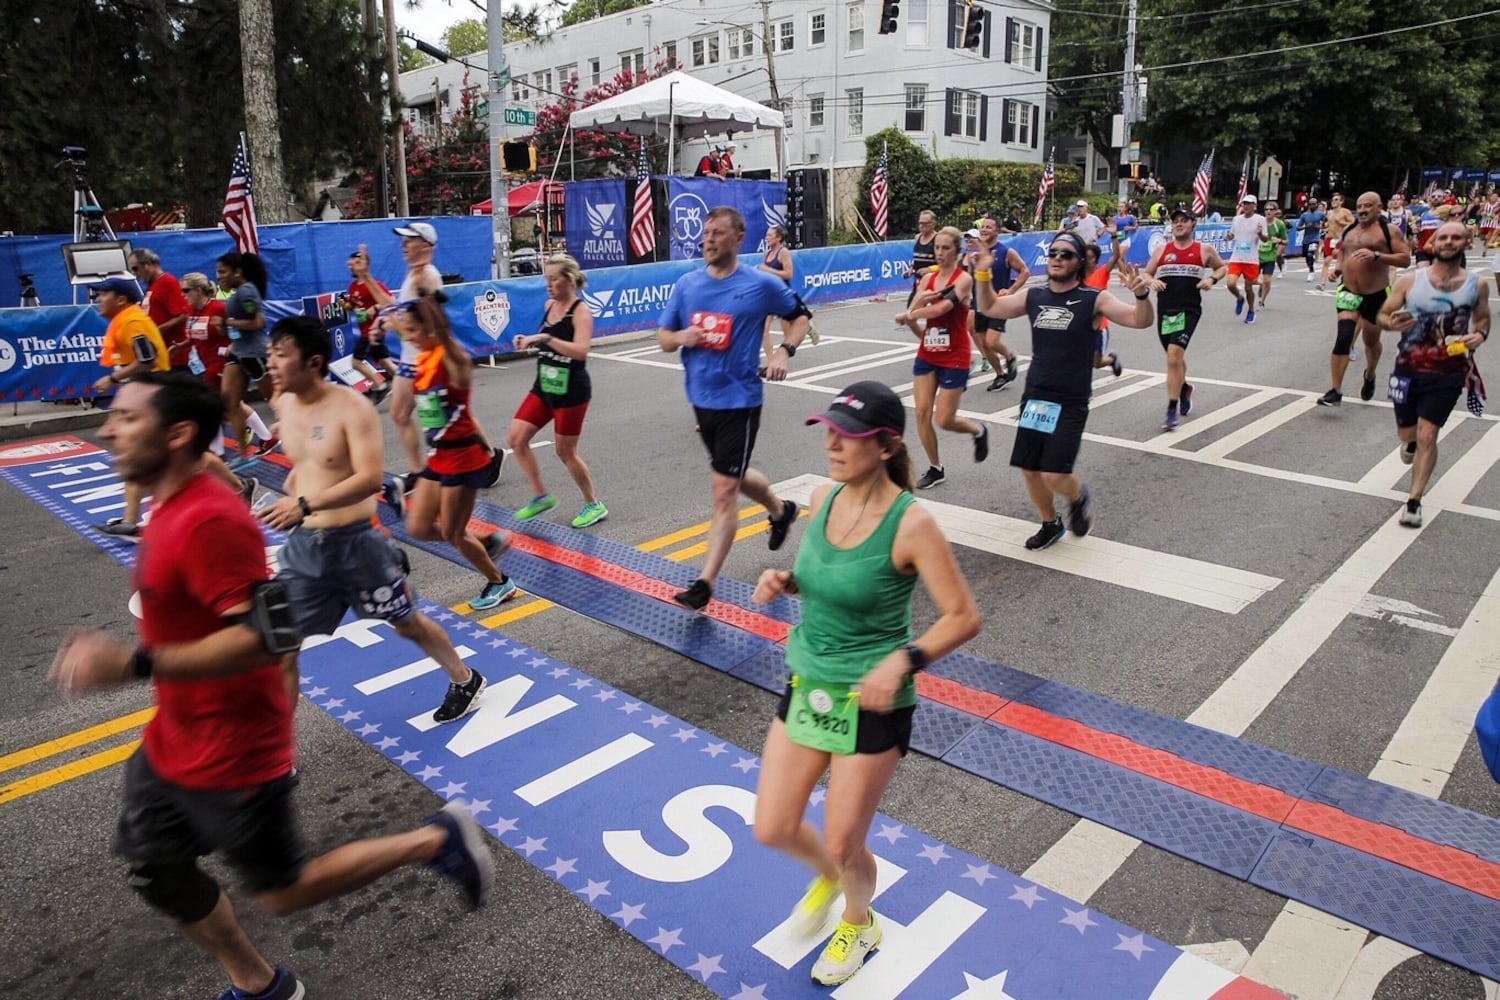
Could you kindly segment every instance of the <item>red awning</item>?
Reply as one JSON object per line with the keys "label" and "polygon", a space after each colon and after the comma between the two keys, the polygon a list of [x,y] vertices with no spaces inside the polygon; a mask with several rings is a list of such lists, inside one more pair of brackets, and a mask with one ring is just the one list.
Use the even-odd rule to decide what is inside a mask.
{"label": "red awning", "polygon": [[[538,180],[524,184],[511,190],[508,194],[508,215],[513,217],[534,211],[544,204],[545,193],[549,185],[557,197],[561,195],[563,188],[562,183]],[[477,215],[491,214],[492,199],[487,199],[471,206],[471,214]]]}

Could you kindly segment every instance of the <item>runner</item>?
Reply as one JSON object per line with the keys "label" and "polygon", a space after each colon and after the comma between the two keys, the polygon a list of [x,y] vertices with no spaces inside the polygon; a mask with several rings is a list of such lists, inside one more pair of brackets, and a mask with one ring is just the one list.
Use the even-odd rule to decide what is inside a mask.
{"label": "runner", "polygon": [[[100,362],[108,371],[92,385],[96,394],[116,392],[119,385],[152,371],[167,371],[170,366],[166,346],[155,324],[140,306],[141,294],[136,281],[116,276],[88,286],[88,291],[95,300],[97,311],[109,322],[101,346]],[[104,533],[127,538],[137,538],[140,534],[140,511],[144,495],[139,484],[126,480],[124,484],[124,510],[122,516],[110,518],[94,528]]]}
{"label": "runner", "polygon": [[[844,389],[825,413],[807,420],[824,424],[831,485],[818,486],[811,499],[814,514],[792,570],[766,569],[752,598],[766,603],[786,593],[801,594],[802,617],[787,639],[786,662],[792,677],[768,730],[756,798],[755,835],[761,844],[783,851],[814,870],[816,876],[793,912],[803,937],[822,933],[838,894],[845,896],[840,920],[812,970],[812,979],[827,986],[854,976],[883,938],[879,920],[870,905],[876,888],[876,859],[866,845],[875,811],[909,745],[916,697],[913,675],[980,633],[981,617],[951,547],[931,515],[913,500],[910,460],[902,439],[906,416],[900,398],[879,382],[861,382]],[[937,620],[913,642],[911,623],[912,593],[920,578],[938,611]],[[821,834],[804,817],[817,781],[830,770],[824,830]]]}
{"label": "runner", "polygon": [[[1003,340],[1005,321],[988,317],[977,310],[977,289],[969,302],[969,328],[985,360],[984,370],[993,370],[996,376],[986,388],[987,392],[1001,390],[1015,380],[1018,374],[1016,354]],[[964,264],[972,277],[975,270],[974,262],[980,246],[987,247],[998,263],[991,272],[990,283],[997,296],[1011,294],[1024,288],[1030,277],[1030,271],[1019,252],[1012,247],[1007,248],[1002,255],[999,251],[999,225],[992,216],[987,216],[980,221],[977,239],[970,245],[965,255]]]}
{"label": "runner", "polygon": [[[768,227],[766,239],[767,248],[762,263],[756,268],[779,278],[791,288],[795,275],[795,270],[791,251],[785,244],[785,229],[779,225],[772,225]],[[771,338],[771,328],[775,318],[769,315],[766,320],[762,337],[763,360],[769,361],[774,349]],[[814,324],[810,322],[807,333],[807,340],[815,346],[819,343],[819,335]],[[782,335],[785,340],[788,323],[782,320]]]}
{"label": "runner", "polygon": [[1260,269],[1259,282],[1260,296],[1262,308],[1266,305],[1271,290],[1274,273],[1287,243],[1288,228],[1286,223],[1281,217],[1279,204],[1269,200],[1264,207],[1265,224],[1267,239],[1259,248],[1259,263]]}
{"label": "runner", "polygon": [[1324,291],[1327,283],[1336,276],[1332,273],[1336,268],[1341,234],[1355,222],[1354,213],[1344,205],[1344,196],[1340,193],[1334,193],[1325,220],[1322,246],[1324,259],[1318,287],[1318,291]]}
{"label": "runner", "polygon": [[1500,246],[1500,191],[1490,190],[1485,198],[1481,207],[1478,228],[1482,248],[1481,257],[1487,257],[1489,250]]}
{"label": "runner", "polygon": [[[380,425],[372,405],[354,390],[326,379],[326,361],[332,349],[328,332],[317,317],[295,316],[280,320],[272,330],[270,366],[279,391],[276,405],[286,452],[294,464],[286,480],[287,496],[258,512],[263,521],[288,535],[278,557],[281,569],[278,578],[286,583],[300,630],[305,635],[331,635],[351,606],[359,616],[387,621],[398,634],[416,644],[446,672],[450,681],[447,695],[432,717],[438,722],[450,722],[473,710],[486,680],[463,663],[444,629],[421,613],[394,543],[372,525],[383,470]],[[286,657],[289,691],[297,691],[297,653]]]}
{"label": "runner", "polygon": [[[987,425],[958,416],[958,408],[969,377],[971,358],[968,322],[973,281],[959,264],[960,232],[954,227],[946,227],[936,235],[937,269],[926,277],[910,308],[895,317],[895,323],[907,326],[918,339],[918,349],[913,368],[913,399],[916,412],[918,435],[930,465],[916,483],[918,489],[929,489],[945,481],[945,469],[941,460],[934,420],[944,430],[971,435],[975,462],[983,462],[988,455]],[[990,269],[978,272],[979,279],[988,284],[992,277]],[[984,251],[990,260],[994,259],[991,251]]]}
{"label": "runner", "polygon": [[935,245],[936,235],[936,216],[932,210],[923,210],[919,213],[918,224],[918,232],[913,242],[911,271],[912,277],[912,286],[906,303],[909,307],[916,294],[923,278],[937,265]]}
{"label": "runner", "polygon": [[1194,387],[1187,381],[1186,352],[1202,314],[1202,292],[1211,288],[1227,274],[1228,267],[1211,244],[1203,244],[1195,239],[1196,213],[1186,205],[1180,204],[1171,211],[1172,240],[1161,247],[1146,269],[1152,287],[1158,292],[1157,311],[1157,330],[1160,343],[1166,354],[1168,405],[1162,428],[1171,432],[1192,411]]}
{"label": "runner", "polygon": [[1091,208],[1087,200],[1079,199],[1074,206],[1077,210],[1075,222],[1071,230],[1083,240],[1086,244],[1096,242],[1099,237],[1107,228],[1105,222],[1096,215],[1092,214]]}
{"label": "runner", "polygon": [[190,345],[187,336],[187,320],[189,309],[182,287],[177,278],[164,270],[156,252],[146,248],[132,250],[127,260],[128,268],[147,287],[141,305],[156,325],[167,348],[172,369],[187,370]]}
{"label": "runner", "polygon": [[[1113,248],[1109,264],[1100,268],[1101,250],[1097,244],[1089,244],[1085,249],[1087,268],[1085,283],[1089,287],[1101,290],[1107,289],[1110,274],[1124,258],[1118,234],[1111,232]],[[1110,349],[1109,323],[1107,319],[1101,321],[1099,327],[1098,342],[1094,352],[1093,365],[1095,369],[1110,368],[1116,379],[1123,374],[1123,366],[1118,354]]]}
{"label": "runner", "polygon": [[155,509],[134,574],[140,603],[140,645],[135,649],[98,630],[77,631],[61,645],[49,674],[69,698],[150,677],[158,707],[126,765],[123,804],[113,850],[129,864],[129,883],[149,905],[175,921],[184,934],[220,963],[231,985],[221,997],[299,1000],[305,988],[293,973],[266,961],[238,922],[226,892],[198,867],[198,858],[219,850],[243,877],[262,912],[286,915],[353,891],[402,866],[424,862],[458,883],[470,907],[486,902],[493,863],[465,803],[454,799],[426,824],[404,833],[349,843],[312,859],[298,830],[292,798],[297,780],[293,718],[296,692],[288,689],[280,657],[301,638],[276,611],[278,585],[267,580],[265,542],[255,522],[232,492],[201,470],[200,461],[209,441],[219,434],[223,403],[219,396],[190,374],[152,374],[124,387],[99,435],[113,451],[120,475],[155,497]]}
{"label": "runner", "polygon": [[[1260,246],[1268,240],[1265,217],[1257,212],[1258,198],[1252,194],[1245,194],[1240,202],[1238,212],[1230,222],[1231,256],[1228,266],[1227,288],[1235,299],[1235,316],[1243,315],[1245,324],[1254,324],[1256,311],[1255,291],[1260,272]],[[1242,297],[1239,286],[1239,277],[1245,279],[1245,291]]]}
{"label": "runner", "polygon": [[[223,301],[216,299],[213,282],[200,272],[191,272],[183,276],[181,284],[188,310],[184,336],[189,346],[186,358],[186,370],[219,393],[225,360],[230,343],[224,322],[225,310]],[[252,505],[259,483],[254,477],[235,473],[225,462],[224,436],[221,432],[213,437],[204,456],[205,467],[241,495],[248,506]]]}
{"label": "runner", "polygon": [[[1134,307],[1106,292],[1082,286],[1087,269],[1083,240],[1068,232],[1054,235],[1048,251],[1047,288],[1028,288],[1024,294],[998,298],[981,282],[980,300],[986,313],[1006,319],[1027,315],[1032,329],[1033,351],[1010,465],[1021,468],[1029,495],[1042,520],[1041,529],[1024,543],[1031,551],[1048,547],[1069,530],[1080,536],[1087,534],[1092,524],[1091,494],[1074,469],[1087,417],[1092,378],[1092,355],[1098,339],[1098,320],[1105,319],[1128,328],[1145,328],[1153,321],[1148,278],[1132,264],[1122,262],[1121,273],[1136,299]],[[1055,510],[1058,495],[1069,503],[1068,528]],[[989,266],[993,259],[979,258],[981,269]]]}
{"label": "runner", "polygon": [[1399,518],[1400,524],[1419,528],[1423,522],[1421,501],[1436,462],[1438,434],[1466,386],[1483,393],[1473,355],[1490,334],[1489,290],[1461,264],[1468,237],[1467,227],[1458,221],[1444,223],[1433,239],[1433,263],[1401,277],[1379,313],[1379,326],[1401,333],[1388,394],[1394,405],[1401,461],[1412,465],[1410,493]]}
{"label": "runner", "polygon": [[515,596],[518,588],[495,564],[508,544],[498,531],[481,539],[468,529],[479,489],[488,484],[493,452],[471,408],[473,365],[467,353],[454,337],[444,304],[446,297],[441,290],[398,308],[397,321],[403,340],[418,347],[418,373],[413,385],[417,395],[417,418],[432,449],[407,503],[407,530],[417,539],[427,541],[443,540],[454,546],[487,580],[479,595],[469,601],[473,610],[488,610]]}
{"label": "runner", "polygon": [[554,423],[556,454],[572,476],[585,502],[571,523],[574,528],[587,528],[605,519],[609,512],[596,493],[589,468],[576,449],[591,396],[591,380],[586,364],[591,348],[594,317],[589,307],[577,294],[588,282],[574,257],[557,253],[547,260],[545,274],[549,295],[540,332],[515,338],[516,350],[538,350],[538,375],[512,420],[507,440],[532,489],[533,499],[515,513],[518,520],[528,520],[554,507],[556,502],[544,486],[531,442],[537,432],[550,421]]}
{"label": "runner", "polygon": [[[247,435],[246,394],[251,386],[257,387],[263,399],[270,400],[274,391],[267,374],[268,321],[263,307],[269,280],[264,263],[256,253],[228,253],[219,257],[216,264],[218,285],[231,293],[225,303],[225,322],[231,343],[222,380],[222,389],[236,447],[243,456],[251,453]],[[262,438],[264,450],[269,450],[274,444],[268,431]]]}
{"label": "runner", "polygon": [[1298,226],[1301,236],[1303,258],[1308,270],[1306,283],[1314,281],[1317,270],[1317,258],[1318,248],[1322,240],[1323,227],[1326,219],[1326,210],[1321,203],[1309,200],[1308,207],[1299,215]]}
{"label": "runner", "polygon": [[[382,297],[390,299],[390,289],[371,275],[367,247],[362,244],[350,256],[347,263],[352,279],[343,295],[344,307],[359,327],[359,336],[352,351],[352,365],[371,383],[367,396],[377,405],[390,394],[399,369],[392,360],[379,324],[378,308]],[[375,366],[379,367],[384,377],[378,374]]]}
{"label": "runner", "polygon": [[1339,237],[1339,257],[1340,281],[1336,289],[1337,334],[1330,360],[1332,388],[1317,400],[1318,405],[1328,407],[1341,405],[1341,384],[1350,361],[1350,352],[1356,330],[1360,333],[1365,351],[1365,365],[1359,398],[1366,401],[1373,399],[1377,366],[1382,353],[1379,327],[1376,321],[1389,291],[1390,268],[1406,267],[1411,258],[1406,242],[1381,216],[1381,199],[1376,192],[1366,192],[1357,199],[1357,222],[1341,231]]}
{"label": "runner", "polygon": [[713,512],[706,558],[700,574],[687,589],[674,595],[674,600],[692,610],[702,610],[712,597],[714,583],[728,554],[738,527],[737,496],[742,493],[766,507],[770,520],[768,546],[773,552],[781,547],[799,511],[795,501],[778,499],[764,474],[749,465],[759,425],[764,390],[757,363],[761,330],[767,315],[781,315],[793,324],[765,367],[767,381],[782,381],[812,316],[787,285],[766,274],[741,266],[737,255],[745,233],[744,218],[733,208],[721,205],[708,212],[703,231],[704,269],[687,272],[675,285],[659,322],[658,344],[665,353],[681,351],[687,396],[694,408],[700,437],[709,453],[712,472]]}

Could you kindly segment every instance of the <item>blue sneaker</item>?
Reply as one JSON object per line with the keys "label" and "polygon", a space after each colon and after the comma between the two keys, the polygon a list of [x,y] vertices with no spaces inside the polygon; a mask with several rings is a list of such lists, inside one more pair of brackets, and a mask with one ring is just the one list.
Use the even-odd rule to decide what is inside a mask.
{"label": "blue sneaker", "polygon": [[433,859],[428,862],[428,867],[456,883],[460,888],[469,907],[477,909],[486,902],[492,883],[492,859],[484,844],[482,834],[463,800],[455,799],[449,801],[440,812],[429,820],[429,825],[438,827],[446,833],[445,842]]}
{"label": "blue sneaker", "polygon": [[1253,324],[1255,321],[1255,312],[1252,308],[1246,315],[1244,321],[1247,324]]}
{"label": "blue sneaker", "polygon": [[1191,383],[1184,382],[1181,392],[1180,407],[1180,414],[1185,417],[1191,413],[1193,406],[1193,395],[1194,389]]}
{"label": "blue sneaker", "polygon": [[233,986],[220,994],[219,1000],[303,1000],[306,994],[304,986],[293,973],[283,967],[276,967],[275,977],[267,989],[259,993],[251,994]]}
{"label": "blue sneaker", "polygon": [[487,582],[479,595],[469,602],[472,609],[481,611],[493,608],[515,596],[517,592],[517,586],[513,580],[508,577],[500,582]]}
{"label": "blue sneaker", "polygon": [[1235,307],[1235,315],[1239,316],[1243,314],[1245,307],[1245,299],[1237,299]]}
{"label": "blue sneaker", "polygon": [[1166,413],[1162,427],[1167,431],[1173,431],[1179,426],[1179,415],[1177,410],[1169,407]]}

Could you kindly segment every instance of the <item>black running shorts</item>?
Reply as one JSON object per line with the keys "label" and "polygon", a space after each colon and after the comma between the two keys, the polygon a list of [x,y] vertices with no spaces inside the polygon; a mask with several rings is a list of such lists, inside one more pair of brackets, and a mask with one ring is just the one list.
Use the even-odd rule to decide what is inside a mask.
{"label": "black running shorts", "polygon": [[733,409],[709,409],[694,407],[700,437],[708,451],[713,472],[741,479],[749,467],[758,431],[761,410],[759,406]]}
{"label": "black running shorts", "polygon": [[[1054,429],[1050,434],[1018,426],[1009,465],[1023,470],[1067,474],[1072,473],[1077,459],[1088,414],[1088,404],[1063,405]],[[1022,397],[1022,408],[1024,412],[1026,397]]]}

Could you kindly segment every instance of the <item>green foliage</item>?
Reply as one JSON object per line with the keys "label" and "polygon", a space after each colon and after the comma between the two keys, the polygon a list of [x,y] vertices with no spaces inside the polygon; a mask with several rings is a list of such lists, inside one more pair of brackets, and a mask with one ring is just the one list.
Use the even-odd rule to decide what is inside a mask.
{"label": "green foliage", "polygon": [[[459,105],[450,124],[439,125],[435,141],[430,144],[408,126],[403,128],[409,209],[412,215],[467,214],[472,205],[489,197],[491,184],[487,123],[481,123],[475,116],[476,93],[462,88]],[[353,199],[345,210],[351,218],[373,217],[384,214],[376,210],[376,184],[374,174],[366,172],[360,179]]]}
{"label": "green foliage", "polygon": [[561,15],[560,25],[565,27],[650,4],[651,0],[575,0]]}
{"label": "green foliage", "polygon": [[488,50],[488,31],[486,23],[476,18],[471,18],[458,21],[450,25],[442,34],[442,48],[454,57],[461,57]]}
{"label": "green foliage", "polygon": [[[554,158],[562,160],[571,173],[563,175],[580,179],[633,174],[641,138],[626,134],[567,129],[568,120],[573,112],[607,99],[674,70],[676,66],[659,61],[638,74],[624,68],[612,79],[581,92],[578,76],[573,76],[560,84],[561,98],[538,109],[536,125],[531,138],[538,151],[538,170],[550,175]],[[653,172],[665,172],[668,153],[664,138],[646,137],[648,157]]]}

